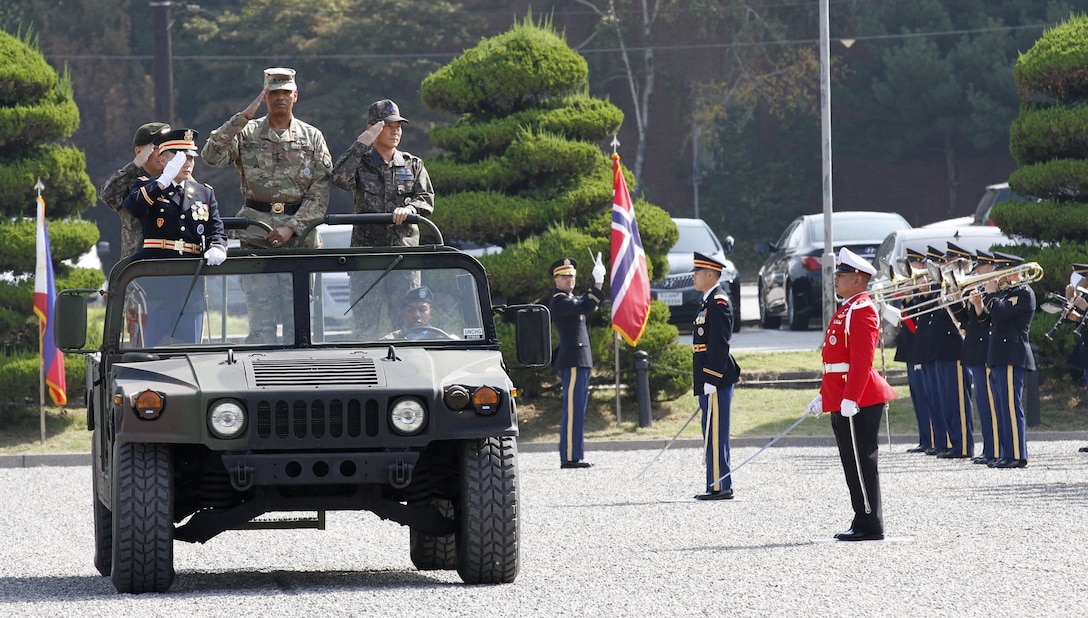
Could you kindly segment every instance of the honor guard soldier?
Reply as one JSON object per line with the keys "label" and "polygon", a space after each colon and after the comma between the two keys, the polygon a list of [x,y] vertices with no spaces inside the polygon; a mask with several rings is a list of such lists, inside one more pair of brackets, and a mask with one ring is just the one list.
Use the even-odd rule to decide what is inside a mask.
{"label": "honor guard soldier", "polygon": [[[989,389],[989,381],[987,365],[990,337],[990,317],[983,304],[982,290],[976,287],[967,292],[967,321],[961,358],[970,378],[974,394],[974,399],[979,415],[979,426],[983,443],[981,454],[972,459],[974,464],[988,464],[995,459],[995,446],[997,442],[997,425]],[[984,274],[992,271],[994,267],[992,256],[986,252],[980,250],[975,253],[975,265],[971,274]]]}
{"label": "honor guard soldier", "polygon": [[132,190],[136,182],[145,183],[153,177],[159,176],[163,172],[161,160],[157,155],[157,148],[152,142],[157,135],[170,132],[170,125],[160,122],[150,122],[139,127],[133,136],[134,159],[116,172],[100,187],[98,195],[102,202],[118,213],[121,223],[121,243],[119,259],[123,260],[131,256],[141,248],[142,233],[140,221],[123,208],[123,202]]}
{"label": "honor guard soldier", "polygon": [[[1012,271],[1008,276],[986,282],[983,303],[991,318],[991,339],[987,361],[990,372],[989,381],[998,428],[998,459],[988,464],[992,468],[1020,468],[1027,466],[1026,425],[1022,397],[1025,375],[1036,368],[1029,340],[1030,325],[1036,309],[1036,298],[1031,286],[1020,283],[1021,275]],[[1016,267],[1024,262],[1022,257],[995,251],[993,257],[996,272]]]}
{"label": "honor guard soldier", "polygon": [[[929,316],[924,314],[916,317],[903,319],[896,340],[896,349],[894,360],[906,363],[908,386],[917,422],[919,439],[918,446],[910,448],[907,452],[922,453],[934,448],[933,433],[929,408],[918,358],[917,341],[920,321],[928,322]],[[904,252],[911,271],[925,269],[925,254],[914,249],[908,247]],[[917,303],[912,299],[906,299],[902,304],[901,311],[906,312]]]}
{"label": "honor guard soldier", "polygon": [[559,337],[559,343],[552,360],[552,366],[560,375],[562,396],[562,414],[560,424],[559,448],[562,468],[590,468],[592,464],[584,460],[584,422],[587,404],[590,373],[593,364],[591,347],[585,316],[595,311],[604,298],[602,291],[605,269],[599,252],[593,271],[594,285],[581,296],[574,296],[577,262],[574,258],[563,258],[553,263],[550,270],[556,284],[549,303],[550,315]]}
{"label": "honor guard soldier", "polygon": [[[1080,330],[1075,332],[1077,338],[1075,346],[1067,360],[1068,364],[1081,370],[1088,388],[1088,328],[1082,327],[1081,322],[1088,311],[1088,301],[1085,297],[1085,279],[1088,275],[1088,264],[1074,263],[1070,281],[1065,290],[1065,296],[1068,301],[1073,303],[1073,309],[1067,314],[1067,319],[1077,324]],[[1078,448],[1078,452],[1088,452],[1088,446]]]}
{"label": "honor guard soldier", "polygon": [[[197,132],[190,129],[177,129],[156,136],[154,142],[164,171],[156,178],[137,185],[122,204],[126,210],[142,223],[142,248],[134,254],[134,259],[170,258],[204,256],[209,266],[220,265],[226,258],[226,237],[214,192],[211,187],[191,179],[196,153]],[[191,294],[184,309],[178,306],[185,300],[185,289],[179,290],[176,282],[166,278],[145,278],[140,280],[148,303],[143,345],[153,346],[176,340],[187,342],[199,342],[204,306],[203,294]],[[182,319],[175,319],[181,309]]]}
{"label": "honor guard soldier", "polygon": [[868,262],[843,246],[840,251],[834,277],[835,294],[845,300],[828,323],[822,350],[823,374],[820,393],[809,405],[809,414],[832,413],[831,422],[850,495],[854,515],[849,530],[835,535],[838,540],[847,541],[879,540],[884,538],[884,531],[878,469],[878,436],[884,404],[898,395],[872,366],[878,341],[881,335],[880,320],[873,302],[866,291],[870,278],[877,270]]}
{"label": "honor guard soldier", "polygon": [[[945,305],[945,310],[936,310],[941,323],[950,325],[952,332],[946,335],[950,359],[941,352],[938,358],[938,374],[941,380],[941,397],[950,399],[945,403],[946,423],[950,447],[948,451],[938,456],[944,458],[965,458],[974,456],[974,417],[970,377],[962,360],[964,332],[967,322],[966,304],[963,298]],[[945,266],[959,260],[971,268],[971,253],[949,241],[944,256]]]}
{"label": "honor guard soldier", "polygon": [[730,420],[731,402],[735,385],[739,380],[740,369],[730,352],[730,340],[733,329],[733,312],[729,303],[729,295],[719,284],[724,264],[705,255],[694,252],[694,287],[703,294],[702,304],[694,320],[692,337],[693,349],[694,392],[701,408],[706,468],[706,491],[695,496],[696,500],[721,500],[732,499],[734,495],[730,470]]}

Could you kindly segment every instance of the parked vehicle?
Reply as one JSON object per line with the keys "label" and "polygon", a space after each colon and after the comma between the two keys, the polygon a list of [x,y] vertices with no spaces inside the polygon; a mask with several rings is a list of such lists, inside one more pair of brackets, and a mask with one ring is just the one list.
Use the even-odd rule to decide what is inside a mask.
{"label": "parked vehicle", "polygon": [[[757,296],[762,328],[777,329],[785,317],[791,330],[807,330],[810,317],[822,315],[822,255],[825,251],[823,213],[802,216],[790,222],[775,243],[759,243],[756,250],[769,254],[759,271]],[[892,231],[911,228],[910,223],[897,213],[862,211],[842,211],[832,213],[833,252],[845,246],[865,259],[872,260],[880,243]]]}
{"label": "parked vehicle", "polygon": [[927,247],[932,246],[942,251],[946,250],[949,241],[964,249],[973,252],[978,250],[989,251],[994,245],[1013,245],[1017,242],[1003,233],[999,228],[992,226],[963,225],[963,226],[932,227],[928,226],[903,230],[897,230],[889,234],[879,246],[872,261],[878,272],[872,279],[871,284],[886,278],[886,265],[894,265],[905,256],[905,251],[908,247],[925,253]]}
{"label": "parked vehicle", "polygon": [[[326,510],[368,511],[408,527],[406,552],[419,570],[456,570],[466,584],[493,584],[514,581],[520,567],[516,392],[501,354],[494,314],[509,313],[516,325],[517,363],[540,368],[550,363],[550,321],[544,305],[492,306],[486,271],[476,259],[443,243],[440,231],[425,218],[412,216],[409,221],[427,225],[437,244],[415,247],[291,248],[287,250],[232,249],[226,263],[208,269],[200,257],[131,261],[111,271],[100,346],[88,347],[86,289],[66,290],[57,295],[55,340],[60,350],[86,355],[88,429],[92,431],[92,491],[95,567],[123,593],[165,592],[174,581],[174,541],[205,543],[226,530],[324,528]],[[203,290],[211,274],[252,279],[287,276],[281,292],[294,337],[273,343],[247,344],[245,315],[222,321],[210,320],[188,340],[169,338],[163,343],[144,342],[139,315],[147,315],[148,289]],[[413,327],[411,338],[384,319],[367,333],[323,328],[320,280],[347,273],[377,280],[394,270],[417,272],[435,299],[429,325]],[[327,215],[340,223],[391,225],[392,215]],[[355,302],[382,302],[363,293]],[[199,551],[217,551],[210,543]]]}
{"label": "parked vehicle", "polygon": [[740,329],[740,283],[738,269],[726,256],[732,253],[734,240],[731,236],[726,236],[723,243],[703,219],[673,218],[679,232],[679,238],[667,255],[670,270],[665,277],[651,282],[651,298],[665,302],[670,308],[670,323],[681,325],[690,325],[701,307],[703,294],[695,289],[693,279],[693,252],[698,252],[713,258],[725,264],[721,278],[721,285],[728,290],[734,318],[734,333]]}

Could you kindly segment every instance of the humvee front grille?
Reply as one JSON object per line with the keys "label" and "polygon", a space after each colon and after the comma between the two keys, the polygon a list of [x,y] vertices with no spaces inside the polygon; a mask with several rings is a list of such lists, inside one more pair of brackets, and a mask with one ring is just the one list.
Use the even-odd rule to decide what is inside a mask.
{"label": "humvee front grille", "polygon": [[380,428],[379,403],[373,399],[329,399],[331,400],[292,401],[283,400],[271,401],[263,400],[257,401],[255,418],[257,438],[261,440],[291,440],[358,438],[364,433],[369,437],[377,437]]}
{"label": "humvee front grille", "polygon": [[318,359],[252,360],[252,368],[256,386],[265,388],[288,387],[378,385],[377,370],[373,359],[366,357],[351,357],[332,360]]}

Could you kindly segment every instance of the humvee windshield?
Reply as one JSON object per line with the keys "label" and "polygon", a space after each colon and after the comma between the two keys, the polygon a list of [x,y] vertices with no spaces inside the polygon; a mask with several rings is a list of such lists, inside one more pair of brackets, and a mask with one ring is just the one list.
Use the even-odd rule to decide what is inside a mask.
{"label": "humvee windshield", "polygon": [[[204,267],[194,274],[173,274],[180,270],[196,271],[197,260],[167,260],[151,268],[141,268],[138,277],[122,277],[124,296],[122,322],[112,319],[122,349],[146,349],[170,346],[209,346],[358,344],[424,340],[429,344],[448,341],[483,343],[487,338],[479,288],[473,262],[457,265],[447,255],[442,266],[416,256],[390,254],[378,259],[347,258],[282,260],[248,256],[233,258],[221,267]],[[262,289],[277,302],[247,306],[246,289]],[[252,324],[262,322],[271,328],[254,329]],[[293,270],[275,271],[277,264]]]}

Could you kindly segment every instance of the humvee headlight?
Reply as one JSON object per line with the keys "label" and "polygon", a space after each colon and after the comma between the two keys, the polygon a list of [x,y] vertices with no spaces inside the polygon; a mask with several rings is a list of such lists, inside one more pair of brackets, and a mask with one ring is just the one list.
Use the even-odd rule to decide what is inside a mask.
{"label": "humvee headlight", "polygon": [[498,410],[498,406],[500,402],[500,396],[497,390],[488,386],[483,386],[475,390],[472,397],[474,406],[478,413],[484,415],[489,415],[494,413]]}
{"label": "humvee headlight", "polygon": [[390,421],[395,431],[406,436],[418,433],[424,427],[426,420],[426,411],[422,403],[414,398],[405,397],[396,401],[390,411]]}
{"label": "humvee headlight", "polygon": [[209,428],[215,436],[224,439],[230,439],[239,436],[246,427],[246,413],[244,407],[238,402],[234,400],[222,400],[215,403],[210,410],[208,419]]}
{"label": "humvee headlight", "polygon": [[163,412],[165,401],[165,397],[162,393],[151,390],[145,390],[137,395],[134,404],[134,408],[140,418],[150,420],[158,418]]}

